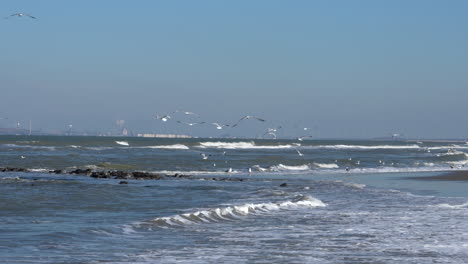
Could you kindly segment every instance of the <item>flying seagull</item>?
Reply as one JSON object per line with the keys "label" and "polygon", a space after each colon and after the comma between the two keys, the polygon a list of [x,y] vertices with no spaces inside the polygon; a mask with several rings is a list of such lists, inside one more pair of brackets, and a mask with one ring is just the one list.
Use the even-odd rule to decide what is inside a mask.
{"label": "flying seagull", "polygon": [[176,110],[174,113],[182,113],[186,115],[194,115],[199,116],[199,115],[193,112],[187,111]]}
{"label": "flying seagull", "polygon": [[163,121],[164,122],[168,121],[171,117],[172,116],[166,115],[156,115],[155,118]]}
{"label": "flying seagull", "polygon": [[207,155],[203,153],[200,153],[200,155],[204,161],[205,160],[209,158],[207,157],[212,155]]}
{"label": "flying seagull", "polygon": [[193,123],[187,123],[179,121],[176,122],[182,124],[183,124],[191,126],[202,124],[206,123],[205,122]]}
{"label": "flying seagull", "polygon": [[229,127],[229,125],[225,124],[211,123],[216,126],[216,129],[223,129],[224,126]]}
{"label": "flying seagull", "polygon": [[296,151],[297,152],[299,156],[304,156],[303,152],[302,154],[297,148]]}
{"label": "flying seagull", "polygon": [[4,18],[7,19],[14,16],[19,17],[21,17],[25,16],[29,17],[33,19],[35,19],[37,18],[29,14],[23,13],[16,13],[14,14],[13,14],[7,17]]}
{"label": "flying seagull", "polygon": [[269,135],[273,136],[273,139],[277,139],[277,137],[275,133],[273,132],[268,132],[263,135]]}
{"label": "flying seagull", "polygon": [[235,124],[231,126],[234,127],[235,127],[242,121],[248,119],[255,119],[262,122],[263,122],[267,121],[263,119],[258,117],[248,115],[243,117]]}

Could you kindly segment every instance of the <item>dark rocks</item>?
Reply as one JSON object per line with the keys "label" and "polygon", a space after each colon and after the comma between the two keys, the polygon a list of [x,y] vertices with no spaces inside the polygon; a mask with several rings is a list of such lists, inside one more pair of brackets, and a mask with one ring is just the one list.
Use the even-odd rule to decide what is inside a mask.
{"label": "dark rocks", "polygon": [[86,175],[88,175],[92,173],[92,170],[90,169],[75,169],[77,170],[73,170],[68,173],[71,174]]}
{"label": "dark rocks", "polygon": [[287,183],[283,183],[278,186],[282,187],[287,187]]}
{"label": "dark rocks", "polygon": [[[112,179],[123,180],[118,183],[120,184],[128,184],[126,180],[130,179],[145,180],[159,180],[172,178],[183,179],[204,179],[197,177],[193,177],[190,175],[181,174],[177,173],[172,175],[167,175],[155,173],[140,171],[134,171],[132,172],[119,170],[111,171],[95,171],[89,168],[85,169],[78,168],[73,170],[68,171],[61,169],[49,170],[48,173],[53,174],[61,174],[82,175],[86,175],[98,179]],[[241,182],[247,180],[243,178],[229,177],[214,177],[212,178],[204,178],[206,179],[210,179],[214,181],[220,181]],[[0,172],[32,172],[29,170],[24,168],[6,167],[0,167]]]}
{"label": "dark rocks", "polygon": [[8,167],[4,167],[6,168],[0,168],[0,171],[3,172],[29,172],[29,170],[24,168]]}

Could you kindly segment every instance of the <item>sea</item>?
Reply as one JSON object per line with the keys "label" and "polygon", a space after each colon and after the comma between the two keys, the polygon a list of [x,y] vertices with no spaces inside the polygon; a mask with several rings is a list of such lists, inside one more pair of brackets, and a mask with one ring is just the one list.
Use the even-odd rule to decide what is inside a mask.
{"label": "sea", "polygon": [[[0,172],[0,263],[468,263],[468,181],[423,180],[424,178],[468,169],[468,143],[464,141],[304,140],[226,139],[204,138],[175,139],[124,137],[24,136],[0,136],[0,167],[25,168],[29,171]],[[171,175],[177,174],[190,176],[148,180],[127,179],[124,185],[121,179],[103,179],[65,173],[78,168],[99,171],[140,171]],[[52,170],[64,170],[61,174],[48,173]]]}

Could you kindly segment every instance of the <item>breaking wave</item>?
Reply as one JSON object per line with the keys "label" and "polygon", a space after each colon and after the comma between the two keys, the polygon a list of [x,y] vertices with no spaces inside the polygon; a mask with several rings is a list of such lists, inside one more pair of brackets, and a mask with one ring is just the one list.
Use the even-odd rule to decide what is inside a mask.
{"label": "breaking wave", "polygon": [[451,205],[446,203],[442,204],[435,205],[435,206],[440,208],[455,209],[468,209],[468,201],[467,203],[456,205]]}
{"label": "breaking wave", "polygon": [[272,166],[268,169],[271,171],[304,171],[309,170],[311,169],[309,165],[307,164],[294,166],[290,166],[282,164],[277,164],[279,165]]}
{"label": "breaking wave", "polygon": [[288,201],[277,203],[260,203],[256,204],[252,203],[235,206],[231,206],[222,208],[217,208],[202,210],[194,212],[165,217],[161,217],[151,220],[151,223],[162,226],[181,226],[195,224],[211,223],[229,220],[235,220],[247,216],[251,214],[274,211],[291,209],[294,208],[308,208],[323,207],[327,205],[319,200],[310,196],[304,196],[302,195],[292,201]]}
{"label": "breaking wave", "polygon": [[417,145],[413,144],[414,145],[377,145],[373,146],[357,145],[323,145],[311,146],[311,148],[332,149],[347,149],[364,150],[368,150],[389,149],[420,149],[421,147]]}
{"label": "breaking wave", "polygon": [[229,149],[287,149],[291,148],[296,146],[294,146],[289,144],[283,145],[256,145],[254,141],[248,142],[221,142],[217,141],[219,142],[201,142],[199,146],[197,147],[204,148],[208,148]]}
{"label": "breaking wave", "polygon": [[175,144],[173,145],[166,145],[148,146],[137,147],[135,148],[140,148],[157,149],[185,149],[183,150],[189,149],[189,147],[185,145],[181,144]]}
{"label": "breaking wave", "polygon": [[336,169],[340,167],[337,164],[333,163],[313,163],[313,165],[319,168],[330,169]]}

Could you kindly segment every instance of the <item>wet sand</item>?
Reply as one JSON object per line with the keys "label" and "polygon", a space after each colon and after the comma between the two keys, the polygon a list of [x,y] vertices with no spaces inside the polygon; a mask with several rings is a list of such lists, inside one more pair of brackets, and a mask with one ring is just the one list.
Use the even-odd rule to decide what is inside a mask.
{"label": "wet sand", "polygon": [[454,172],[449,172],[445,174],[441,175],[434,176],[416,177],[406,177],[406,179],[417,180],[425,180],[444,181],[468,181],[468,171],[456,171]]}

